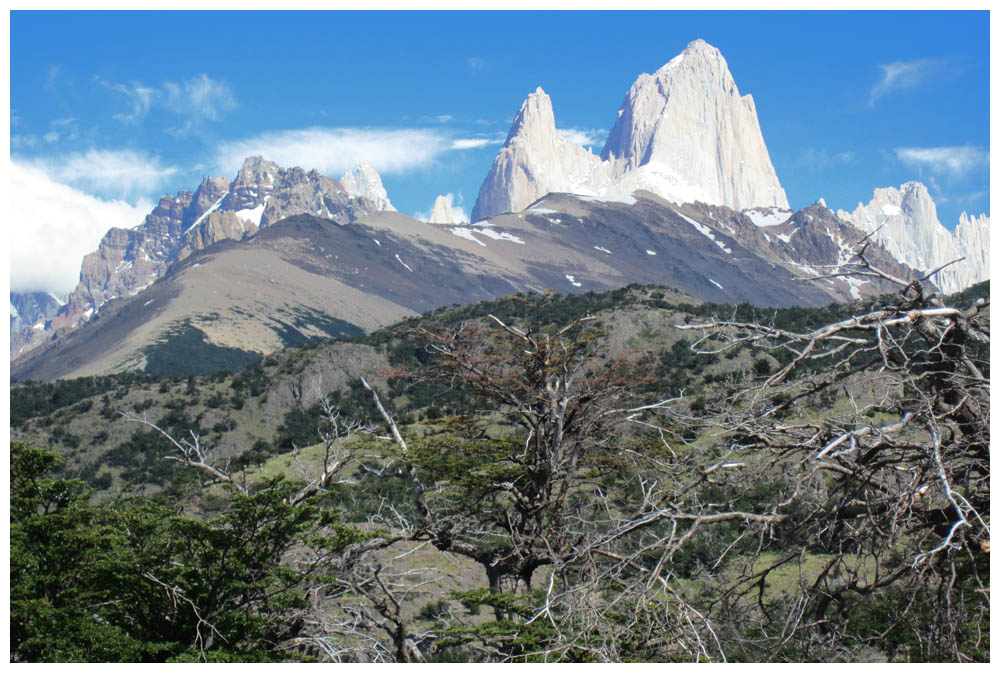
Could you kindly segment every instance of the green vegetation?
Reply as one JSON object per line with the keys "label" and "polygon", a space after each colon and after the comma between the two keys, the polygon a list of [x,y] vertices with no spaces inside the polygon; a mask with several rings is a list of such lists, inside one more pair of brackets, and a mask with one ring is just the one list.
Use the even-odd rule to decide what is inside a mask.
{"label": "green vegetation", "polygon": [[186,319],[177,324],[173,325],[158,343],[144,348],[142,352],[146,360],[144,370],[146,374],[160,376],[171,376],[179,374],[192,375],[206,375],[221,370],[232,371],[258,359],[261,354],[254,352],[209,343],[205,332],[192,325],[190,319]]}
{"label": "green vegetation", "polygon": [[[945,315],[916,287],[903,295],[815,309],[767,309],[689,303],[670,289],[632,286],[604,294],[519,296],[438,311],[344,341],[312,342],[254,360],[237,371],[180,377],[125,375],[11,386],[11,661],[985,661],[989,659],[989,288],[984,283],[944,302],[963,311]],[[854,316],[852,326],[812,333]]]}

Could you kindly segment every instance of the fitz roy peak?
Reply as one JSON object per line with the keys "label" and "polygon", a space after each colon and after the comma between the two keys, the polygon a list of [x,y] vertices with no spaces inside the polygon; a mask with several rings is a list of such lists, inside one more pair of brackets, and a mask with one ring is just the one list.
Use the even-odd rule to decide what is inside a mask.
{"label": "fitz roy peak", "polygon": [[643,189],[675,203],[699,202],[742,210],[758,207],[788,208],[788,201],[775,173],[760,130],[752,96],[741,96],[719,50],[701,40],[694,40],[683,52],[651,75],[641,74],[625,97],[600,156],[596,156],[562,137],[556,129],[551,101],[541,88],[528,96],[515,118],[507,139],[483,183],[470,219],[476,221],[504,212],[518,212],[551,191],[622,200]]}

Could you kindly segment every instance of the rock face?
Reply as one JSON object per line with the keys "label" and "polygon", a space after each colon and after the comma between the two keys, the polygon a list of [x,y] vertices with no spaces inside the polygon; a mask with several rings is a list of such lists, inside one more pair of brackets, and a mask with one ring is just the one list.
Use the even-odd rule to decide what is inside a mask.
{"label": "rock face", "polygon": [[364,197],[372,201],[378,210],[395,212],[397,210],[392,205],[379,175],[367,162],[363,162],[353,171],[348,170],[340,180],[343,187],[350,196],[359,197]]}
{"label": "rock face", "polygon": [[428,223],[437,224],[460,224],[463,220],[455,214],[452,208],[452,200],[450,196],[438,195],[433,205],[431,213],[428,219]]}
{"label": "rock face", "polygon": [[17,352],[25,345],[27,338],[23,333],[30,335],[33,331],[44,330],[47,320],[55,316],[65,302],[51,292],[40,292],[10,293],[10,326],[12,339],[11,346],[11,352]]}
{"label": "rock face", "polygon": [[[142,224],[130,229],[113,228],[106,233],[97,250],[83,257],[79,284],[69,296],[67,304],[38,331],[20,323],[11,333],[11,358],[15,359],[22,353],[88,321],[109,301],[138,294],[164,275],[171,265],[198,251],[224,240],[244,240],[273,223],[297,214],[308,214],[344,225],[362,216],[379,210],[375,202],[362,195],[351,196],[336,179],[296,167],[287,169],[260,157],[249,157],[231,182],[225,177],[205,177],[195,192],[181,191],[175,197],[164,196]],[[369,191],[388,203],[378,175],[370,166],[364,165],[352,174],[355,188]]]}
{"label": "rock face", "polygon": [[789,207],[786,196],[778,181],[761,133],[752,96],[741,96],[720,51],[701,40],[694,40],[681,53],[651,75],[641,74],[627,94],[601,153],[601,159],[614,163],[610,174],[620,190],[646,189],[673,201],[687,202],[700,201],[741,210],[757,206]]}
{"label": "rock face", "polygon": [[684,51],[653,74],[641,74],[627,94],[599,157],[563,138],[556,129],[550,98],[539,88],[527,98],[516,116],[506,141],[481,188],[471,219],[477,221],[499,213],[519,211],[547,193],[558,192],[622,198],[643,189],[676,203],[701,202],[740,210],[756,207],[788,208],[788,201],[774,171],[758,123],[752,97],[741,96],[720,52],[700,39],[689,44]]}
{"label": "rock face", "polygon": [[840,209],[838,216],[851,222],[866,233],[875,232],[874,238],[886,248],[895,258],[913,268],[927,273],[958,258],[965,257],[963,261],[950,265],[930,278],[945,293],[957,292],[975,283],[989,278],[989,218],[985,215],[970,217],[963,213],[953,235],[938,220],[936,206],[926,187],[921,182],[906,182],[898,189],[892,187],[875,189],[872,200],[866,205],[860,202],[852,214]]}
{"label": "rock face", "polygon": [[556,130],[551,100],[540,87],[527,97],[514,119],[506,141],[495,160],[481,188],[470,218],[474,222],[500,213],[520,211],[547,193],[563,192],[595,196],[606,181],[607,174],[600,158],[562,137]]}

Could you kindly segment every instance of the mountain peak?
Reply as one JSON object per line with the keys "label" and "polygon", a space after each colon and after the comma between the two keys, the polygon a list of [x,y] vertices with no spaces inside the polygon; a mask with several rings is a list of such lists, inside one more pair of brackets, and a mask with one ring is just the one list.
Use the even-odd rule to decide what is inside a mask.
{"label": "mountain peak", "polygon": [[945,293],[958,291],[989,277],[989,218],[984,215],[976,218],[961,217],[953,234],[938,221],[936,205],[926,186],[919,181],[909,181],[898,187],[875,188],[869,204],[859,203],[853,213],[838,211],[839,216],[866,232],[873,233],[873,238],[898,259],[915,269],[927,272],[964,257],[962,261],[949,265],[930,279]]}
{"label": "mountain peak", "polygon": [[396,212],[389,199],[378,172],[368,162],[362,162],[354,171],[348,170],[340,180],[341,184],[349,195],[353,197],[365,197],[372,201],[379,210]]}
{"label": "mountain peak", "polygon": [[432,224],[460,224],[463,220],[455,215],[452,205],[453,198],[450,193],[449,195],[438,195],[433,205],[431,213],[427,221]]}
{"label": "mountain peak", "polygon": [[554,116],[551,99],[540,86],[526,97],[513,121],[505,143],[509,144],[516,138],[528,132],[548,133],[550,129],[554,132],[555,128]]}
{"label": "mountain peak", "polygon": [[551,99],[540,86],[527,96],[513,120],[507,139],[485,180],[472,213],[473,222],[499,213],[519,211],[550,191],[592,196],[624,196],[643,189],[675,203],[701,202],[743,210],[755,207],[789,207],[764,143],[752,97],[740,95],[720,51],[703,40],[694,40],[678,55],[653,74],[640,74],[626,96],[599,158],[560,136],[556,129]]}

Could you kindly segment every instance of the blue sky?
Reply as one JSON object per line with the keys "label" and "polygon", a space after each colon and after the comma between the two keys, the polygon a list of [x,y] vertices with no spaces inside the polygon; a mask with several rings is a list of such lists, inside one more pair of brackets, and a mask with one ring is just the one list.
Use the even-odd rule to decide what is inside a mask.
{"label": "blue sky", "polygon": [[394,206],[406,214],[428,213],[436,195],[450,193],[467,213],[524,97],[540,85],[551,95],[558,127],[599,152],[627,89],[639,74],[656,70],[698,37],[721,49],[742,94],[752,93],[773,165],[793,207],[803,207],[823,196],[831,208],[849,209],[871,198],[873,189],[919,179],[930,187],[942,224],[953,229],[960,212],[989,213],[989,15],[983,12],[516,12],[15,12],[11,13],[10,134],[15,184],[24,187],[14,210],[20,225],[12,243],[12,290],[71,285],[79,271],[79,253],[52,254],[52,265],[75,267],[50,274],[21,260],[51,242],[53,229],[91,251],[108,225],[133,226],[161,194],[195,188],[203,174],[234,176],[244,152],[260,152],[284,165],[298,164],[339,178],[347,167],[366,159],[379,170]]}

